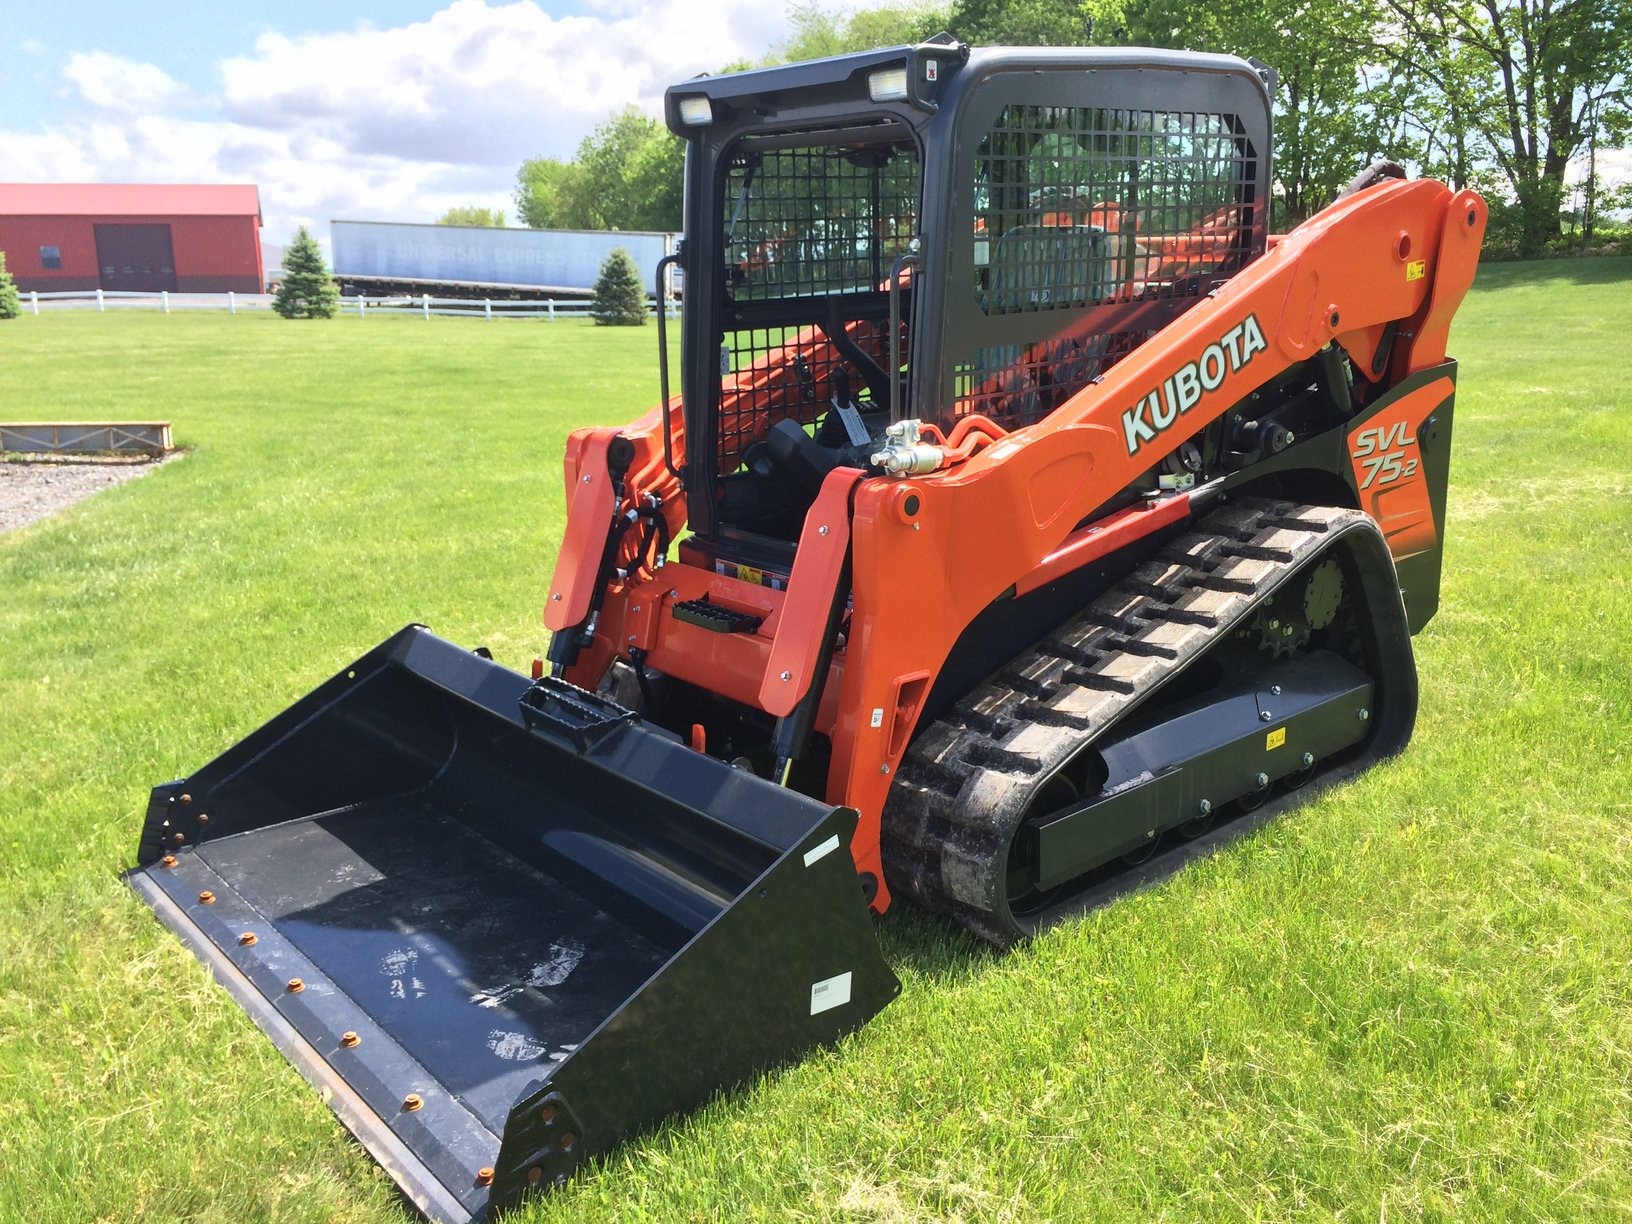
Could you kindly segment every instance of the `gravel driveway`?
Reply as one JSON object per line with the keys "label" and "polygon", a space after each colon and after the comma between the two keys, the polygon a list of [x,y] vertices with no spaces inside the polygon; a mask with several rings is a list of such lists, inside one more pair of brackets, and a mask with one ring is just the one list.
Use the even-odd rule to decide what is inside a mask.
{"label": "gravel driveway", "polygon": [[46,517],[113,485],[137,478],[157,469],[162,461],[63,462],[45,461],[0,462],[0,533],[11,531]]}

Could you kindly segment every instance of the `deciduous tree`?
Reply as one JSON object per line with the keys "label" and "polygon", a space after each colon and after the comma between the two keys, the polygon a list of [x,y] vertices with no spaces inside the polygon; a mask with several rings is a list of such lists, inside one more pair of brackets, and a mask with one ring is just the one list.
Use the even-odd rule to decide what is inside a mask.
{"label": "deciduous tree", "polygon": [[530,227],[670,231],[680,229],[682,222],[684,144],[662,124],[631,105],[612,117],[583,140],[573,161],[545,158],[528,159],[519,169],[515,200],[519,216]]}
{"label": "deciduous tree", "polygon": [[554,158],[538,157],[524,161],[518,171],[517,184],[513,198],[516,205],[518,218],[526,225],[533,228],[587,228],[580,214],[580,193],[578,168],[575,163]]}
{"label": "deciduous tree", "polygon": [[800,3],[792,6],[788,13],[792,30],[788,38],[774,47],[763,63],[767,65],[804,61],[883,47],[921,42],[948,28],[951,22],[951,7],[931,4],[885,6],[846,14],[824,9],[819,3]]}
{"label": "deciduous tree", "polygon": [[957,37],[976,45],[1082,45],[1090,41],[1108,41],[1105,36],[1095,40],[1088,38],[1088,25],[1095,15],[1090,6],[1075,0],[954,0],[950,29]]}
{"label": "deciduous tree", "polygon": [[1520,256],[1538,256],[1559,233],[1568,162],[1596,131],[1613,131],[1632,106],[1632,0],[1384,0],[1392,26],[1379,44],[1397,72],[1410,65],[1428,77],[1465,139],[1494,164],[1512,201],[1507,215]]}
{"label": "deciduous tree", "polygon": [[1229,53],[1259,59],[1277,70],[1274,168],[1275,172],[1274,227],[1288,229],[1322,207],[1365,165],[1381,156],[1405,161],[1410,153],[1400,119],[1402,100],[1384,75],[1366,70],[1375,60],[1374,31],[1380,18],[1379,0],[1225,0],[1201,6],[1184,0],[1086,0],[1083,7],[1096,41]]}
{"label": "deciduous tree", "polygon": [[505,211],[475,206],[458,206],[449,209],[437,219],[437,224],[446,225],[481,227],[503,227],[507,225]]}

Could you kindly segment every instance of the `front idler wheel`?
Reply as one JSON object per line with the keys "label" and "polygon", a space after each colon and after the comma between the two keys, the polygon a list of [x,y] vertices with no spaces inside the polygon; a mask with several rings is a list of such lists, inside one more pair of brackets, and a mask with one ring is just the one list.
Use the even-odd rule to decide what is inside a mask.
{"label": "front idler wheel", "polygon": [[[1004,887],[1006,904],[1011,916],[1022,921],[1047,911],[1060,898],[1063,888],[1037,889],[1031,877],[1028,821],[1022,821],[1011,843]],[[1081,797],[1081,790],[1064,774],[1057,774],[1047,782],[1031,805],[1031,811],[1046,815],[1075,804]]]}

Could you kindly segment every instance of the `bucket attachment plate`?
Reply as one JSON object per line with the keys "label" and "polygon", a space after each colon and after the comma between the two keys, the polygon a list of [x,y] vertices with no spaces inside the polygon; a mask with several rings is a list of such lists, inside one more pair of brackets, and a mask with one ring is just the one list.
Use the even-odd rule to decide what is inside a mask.
{"label": "bucket attachment plate", "polygon": [[557,680],[532,681],[410,626],[190,777],[155,788],[131,884],[210,968],[422,1210],[437,1220],[474,1220],[567,1179],[581,1162],[762,1069],[855,1029],[894,998],[900,986],[881,956],[848,848],[856,813],[828,806],[699,754],[620,707]]}

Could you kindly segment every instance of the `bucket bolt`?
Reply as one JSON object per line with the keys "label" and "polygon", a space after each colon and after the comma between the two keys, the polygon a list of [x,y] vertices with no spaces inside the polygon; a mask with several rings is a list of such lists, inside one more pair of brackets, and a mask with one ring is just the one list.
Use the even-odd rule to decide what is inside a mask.
{"label": "bucket bolt", "polygon": [[359,1044],[360,1040],[358,1035],[355,1031],[347,1030],[341,1036],[339,1042],[340,1046],[347,1049],[354,1048]]}
{"label": "bucket bolt", "polygon": [[169,868],[175,867],[178,861],[174,855],[165,854],[160,861],[162,866]]}
{"label": "bucket bolt", "polygon": [[305,989],[305,985],[302,979],[295,977],[288,980],[287,989],[289,993],[300,993]]}
{"label": "bucket bolt", "polygon": [[409,1093],[404,1099],[402,1108],[406,1112],[415,1112],[422,1108],[423,1104],[422,1098],[417,1093]]}
{"label": "bucket bolt", "polygon": [[493,1168],[489,1167],[482,1167],[477,1171],[475,1179],[475,1184],[479,1186],[490,1186],[494,1180],[495,1172]]}
{"label": "bucket bolt", "polygon": [[204,890],[198,894],[198,901],[202,904],[213,904],[215,900],[215,895],[212,891]]}
{"label": "bucket bolt", "polygon": [[1259,772],[1256,776],[1255,781],[1257,786],[1261,789],[1268,786],[1270,779],[1266,772]]}
{"label": "bucket bolt", "polygon": [[257,935],[253,932],[247,931],[240,934],[238,942],[242,946],[253,946],[257,941]]}

